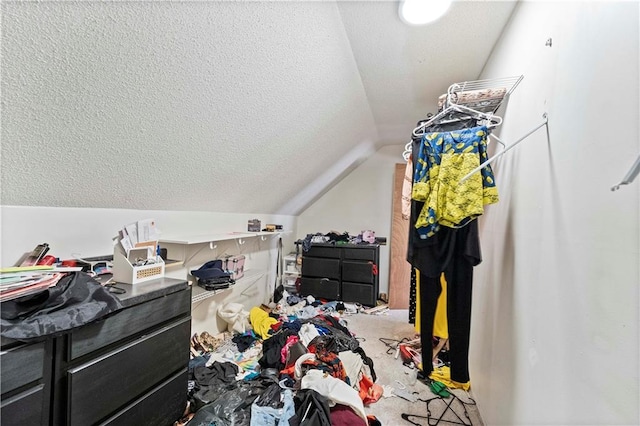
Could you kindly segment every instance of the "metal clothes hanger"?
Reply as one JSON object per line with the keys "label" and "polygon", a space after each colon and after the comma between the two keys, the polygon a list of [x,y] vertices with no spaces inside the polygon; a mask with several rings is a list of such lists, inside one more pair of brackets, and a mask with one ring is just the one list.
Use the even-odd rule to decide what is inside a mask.
{"label": "metal clothes hanger", "polygon": [[[421,419],[426,419],[429,426],[437,426],[442,422],[450,424],[466,426],[473,426],[467,409],[467,405],[477,405],[475,401],[471,397],[469,401],[464,401],[452,392],[449,397],[445,398],[440,396],[428,399],[424,399],[418,398],[419,401],[426,402],[427,408],[427,416],[422,415],[405,413],[400,414],[402,419],[414,425],[420,426],[421,424],[414,421],[410,418]],[[437,418],[433,416],[429,404],[436,401],[442,401],[446,407]],[[464,418],[453,408],[453,403],[457,401],[458,409],[462,409]],[[444,418],[449,410],[453,414],[448,416],[448,419]]]}
{"label": "metal clothes hanger", "polygon": [[405,146],[403,151],[402,156],[406,163],[407,160],[408,161],[412,153],[412,141],[409,141]]}
{"label": "metal clothes hanger", "polygon": [[[469,114],[473,118],[485,121],[484,125],[489,129],[497,127],[502,124],[502,118],[493,114],[481,112],[463,105],[451,104],[433,117],[415,128],[412,133],[414,137],[421,137],[428,132],[423,131],[432,124],[439,122],[438,120],[452,112],[457,112]],[[452,121],[458,121],[457,119]]]}

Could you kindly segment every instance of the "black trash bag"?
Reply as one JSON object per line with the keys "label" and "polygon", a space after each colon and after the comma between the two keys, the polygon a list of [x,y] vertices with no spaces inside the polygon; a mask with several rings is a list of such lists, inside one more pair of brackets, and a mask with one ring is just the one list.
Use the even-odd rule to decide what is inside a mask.
{"label": "black trash bag", "polygon": [[337,354],[341,351],[338,349],[338,345],[335,338],[331,335],[320,335],[315,337],[311,340],[307,346],[309,350],[315,353],[322,352],[331,352]]}
{"label": "black trash bag", "polygon": [[237,388],[239,382],[235,379],[239,370],[236,364],[228,362],[219,362],[215,361],[210,367],[202,366],[198,366],[194,368],[193,373],[195,384],[195,392],[193,393],[191,403],[196,411],[216,400],[223,393]]}
{"label": "black trash bag", "polygon": [[263,393],[265,389],[260,382],[238,382],[238,386],[219,395],[218,398],[198,410],[188,424],[190,426],[250,426],[251,406],[255,399]]}
{"label": "black trash bag", "polygon": [[295,408],[295,415],[289,419],[289,426],[332,426],[331,422],[329,402],[326,397],[314,390],[310,389],[300,389],[294,398]]}
{"label": "black trash bag", "polygon": [[85,272],[74,272],[62,277],[56,285],[40,293],[3,302],[0,307],[0,324],[2,336],[6,338],[25,341],[32,341],[49,336],[59,335],[97,320],[112,312],[116,311],[122,308],[120,300]]}
{"label": "black trash bag", "polygon": [[284,404],[281,397],[282,389],[278,383],[273,383],[256,399],[254,403],[262,407],[270,407],[276,409],[282,408]]}

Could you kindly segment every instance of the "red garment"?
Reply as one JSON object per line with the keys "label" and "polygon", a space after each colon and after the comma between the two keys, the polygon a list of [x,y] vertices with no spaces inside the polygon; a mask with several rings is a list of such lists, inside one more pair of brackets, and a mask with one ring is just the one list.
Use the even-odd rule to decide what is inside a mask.
{"label": "red garment", "polygon": [[283,324],[281,321],[269,325],[271,330],[270,334],[274,334],[278,331],[279,331]]}
{"label": "red garment", "polygon": [[332,426],[367,426],[367,423],[357,414],[349,407],[345,405],[337,404],[330,409],[330,414],[331,422]]}
{"label": "red garment", "polygon": [[285,345],[282,347],[281,352],[281,360],[282,364],[286,364],[287,355],[289,351],[289,349],[292,345],[300,340],[298,336],[296,335],[290,335],[287,339]]}

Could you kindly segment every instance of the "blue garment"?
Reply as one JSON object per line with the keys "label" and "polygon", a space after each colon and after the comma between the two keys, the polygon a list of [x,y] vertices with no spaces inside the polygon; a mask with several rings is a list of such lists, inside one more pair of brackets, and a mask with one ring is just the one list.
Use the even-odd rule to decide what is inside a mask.
{"label": "blue garment", "polygon": [[291,317],[291,316],[288,318],[294,318],[289,321],[285,322],[283,322],[282,327],[283,329],[287,329],[295,331],[297,333],[299,332],[301,327],[301,323],[299,319],[295,316]]}
{"label": "blue garment", "polygon": [[337,310],[337,301],[330,301],[322,305],[320,309],[325,313],[330,312],[336,312]]}
{"label": "blue garment", "polygon": [[415,171],[413,180],[412,199],[425,203],[415,222],[415,227],[420,238],[424,239],[434,236],[441,226],[456,228],[464,226],[484,212],[483,205],[497,203],[498,195],[492,170],[489,165],[482,168],[479,174],[474,174],[462,184],[461,179],[487,159],[486,140],[488,130],[484,125],[471,128],[445,132],[434,132],[425,134],[422,139],[417,154]]}
{"label": "blue garment", "polygon": [[254,402],[251,406],[251,415],[250,426],[289,426],[289,419],[295,415],[295,408],[292,391],[288,389],[282,391],[284,407],[278,409],[266,406],[259,406]]}

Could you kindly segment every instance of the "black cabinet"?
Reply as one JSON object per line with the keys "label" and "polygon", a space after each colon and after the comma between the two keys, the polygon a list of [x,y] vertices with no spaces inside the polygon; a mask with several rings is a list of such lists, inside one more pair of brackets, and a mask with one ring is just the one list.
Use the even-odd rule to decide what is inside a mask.
{"label": "black cabinet", "polygon": [[124,308],[102,319],[73,330],[63,335],[32,344],[26,344],[3,339],[1,356],[2,390],[2,424],[14,425],[171,425],[183,415],[187,400],[187,373],[191,324],[191,288],[186,281],[167,278],[133,285],[119,284],[128,291],[120,297]]}
{"label": "black cabinet", "polygon": [[374,306],[378,295],[379,283],[378,267],[379,263],[379,244],[351,245],[312,244],[309,250],[303,254],[301,286],[301,294],[332,300],[341,300],[345,302],[357,302],[367,306]]}
{"label": "black cabinet", "polygon": [[0,405],[0,419],[3,425],[28,425],[49,424],[49,404],[51,392],[53,358],[52,353],[53,341],[46,341],[29,344],[3,339],[0,355],[1,377],[0,388],[2,392],[2,397]]}

